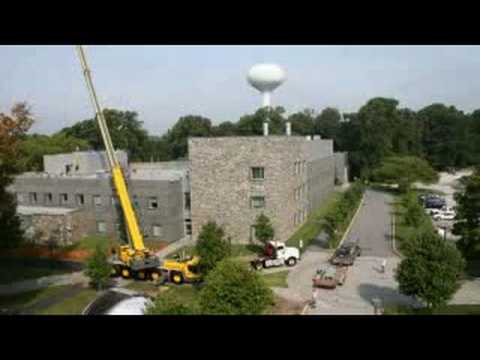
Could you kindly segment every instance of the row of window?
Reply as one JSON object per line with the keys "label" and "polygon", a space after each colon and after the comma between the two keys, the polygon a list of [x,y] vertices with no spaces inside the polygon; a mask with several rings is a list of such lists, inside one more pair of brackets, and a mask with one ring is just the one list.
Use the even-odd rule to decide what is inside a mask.
{"label": "row of window", "polygon": [[307,188],[308,189],[306,184],[303,184],[294,190],[294,199],[295,201],[302,200],[306,197],[307,192]]}
{"label": "row of window", "polygon": [[308,210],[306,209],[305,209],[297,211],[294,215],[294,226],[300,225],[300,224],[304,223],[308,216]]}
{"label": "row of window", "polygon": [[[161,237],[162,235],[162,227],[159,225],[152,225],[151,228],[151,234],[155,237]],[[107,231],[107,226],[106,222],[102,221],[97,221],[97,232],[100,233],[106,233]],[[117,231],[118,231],[122,230],[120,228],[120,224],[116,222],[115,227]]]}
{"label": "row of window", "polygon": [[[32,205],[36,205],[40,204],[40,198],[37,192],[30,192],[28,195],[28,203]],[[159,208],[158,197],[151,196],[153,197],[148,197],[147,202],[148,209],[154,210]],[[68,193],[59,193],[59,205],[66,205],[70,204],[70,197]],[[75,204],[78,206],[84,206],[86,202],[84,194],[74,194]],[[96,207],[103,207],[103,199],[101,195],[92,195],[92,204]],[[43,204],[48,205],[53,205],[53,193],[43,193]],[[190,197],[190,193],[184,193],[184,204],[186,210],[190,210],[191,204]],[[17,193],[17,202],[21,204],[25,203],[25,198],[23,193]],[[118,206],[119,202],[117,197],[111,197],[111,202],[112,206]],[[138,197],[134,194],[132,200],[135,207],[139,207]]]}
{"label": "row of window", "polygon": [[295,161],[294,165],[295,169],[295,172],[294,170],[295,175],[302,174],[305,172],[306,172],[306,161]]}

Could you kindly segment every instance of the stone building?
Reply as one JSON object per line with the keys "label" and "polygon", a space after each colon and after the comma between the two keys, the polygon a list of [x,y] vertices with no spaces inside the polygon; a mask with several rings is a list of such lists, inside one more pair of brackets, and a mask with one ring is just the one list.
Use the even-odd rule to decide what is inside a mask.
{"label": "stone building", "polygon": [[211,220],[223,225],[226,232],[233,242],[247,243],[255,239],[253,226],[258,215],[264,213],[271,219],[275,232],[276,240],[286,241],[292,233],[304,223],[310,212],[318,207],[333,190],[336,176],[338,182],[345,181],[345,170],[340,167],[344,158],[333,153],[333,141],[317,137],[281,136],[257,136],[246,137],[190,138],[188,143],[191,174],[190,183],[191,195],[192,237],[196,240],[203,224]]}
{"label": "stone building", "polygon": [[[119,202],[112,185],[111,177],[107,169],[105,154],[97,152],[76,152],[71,154],[48,155],[44,157],[44,173],[25,173],[16,177],[10,191],[16,193],[20,216],[28,224],[34,224],[43,234],[42,241],[51,234],[51,238],[78,240],[78,237],[67,234],[80,220],[84,234],[104,234],[118,239],[124,229]],[[133,164],[130,168],[125,152],[118,151],[117,155],[126,175],[127,183],[146,241],[172,242],[182,239],[189,230],[188,206],[185,202],[186,195],[189,191],[186,185],[188,169],[184,164],[173,164],[177,169],[171,170],[166,164],[150,163],[146,165]],[[58,214],[53,214],[53,209],[63,213],[66,220],[69,208],[77,211],[82,216],[70,216],[67,222],[71,225],[60,226]],[[52,226],[43,226],[49,219],[52,224],[58,223],[63,235],[57,236],[58,231],[51,230]],[[35,217],[42,221],[32,221],[32,216],[23,214],[29,212],[28,208],[35,208]]]}
{"label": "stone building", "polygon": [[[346,154],[333,152],[332,140],[291,136],[254,136],[246,137],[189,138],[189,160],[151,163],[129,163],[125,152],[117,150],[117,156],[126,176],[127,184],[146,241],[159,241],[169,243],[191,236],[196,241],[201,226],[211,219],[225,226],[226,233],[236,242],[245,244],[254,238],[253,225],[257,216],[263,212],[271,218],[276,232],[276,239],[284,241],[305,221],[311,211],[317,208],[333,190],[335,182],[340,184],[346,181]],[[17,176],[9,190],[17,194],[18,210],[29,233],[40,242],[52,240],[65,244],[77,241],[83,236],[89,234],[104,234],[118,239],[124,231],[124,222],[103,152],[73,152],[75,153],[44,156],[44,172],[26,173]]]}

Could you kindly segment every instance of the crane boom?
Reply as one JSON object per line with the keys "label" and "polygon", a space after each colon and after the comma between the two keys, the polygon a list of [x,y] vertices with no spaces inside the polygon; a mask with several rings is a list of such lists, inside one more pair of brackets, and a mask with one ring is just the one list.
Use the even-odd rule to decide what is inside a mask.
{"label": "crane boom", "polygon": [[140,230],[139,224],[130,199],[124,175],[115,153],[113,145],[104,115],[96,94],[83,47],[80,45],[76,46],[78,56],[82,67],[84,77],[95,112],[97,121],[99,126],[113,180],[114,186],[116,190],[126,222],[127,228],[132,244],[133,249],[138,252],[145,251],[143,236]]}

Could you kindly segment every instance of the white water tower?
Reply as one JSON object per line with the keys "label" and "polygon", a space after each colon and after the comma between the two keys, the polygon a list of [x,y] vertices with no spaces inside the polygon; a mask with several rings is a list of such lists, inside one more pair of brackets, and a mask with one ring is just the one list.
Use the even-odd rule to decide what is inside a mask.
{"label": "white water tower", "polygon": [[249,71],[247,75],[247,80],[250,85],[262,93],[263,99],[263,107],[271,107],[271,95],[273,91],[283,83],[286,79],[286,74],[284,70],[278,65],[274,64],[257,64],[252,67]]}

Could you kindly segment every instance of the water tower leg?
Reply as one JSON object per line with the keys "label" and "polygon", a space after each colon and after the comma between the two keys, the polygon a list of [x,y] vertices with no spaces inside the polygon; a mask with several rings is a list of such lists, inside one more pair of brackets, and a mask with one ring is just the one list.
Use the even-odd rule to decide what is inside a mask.
{"label": "water tower leg", "polygon": [[264,92],[263,95],[263,107],[270,107],[271,105],[271,96],[270,92]]}

